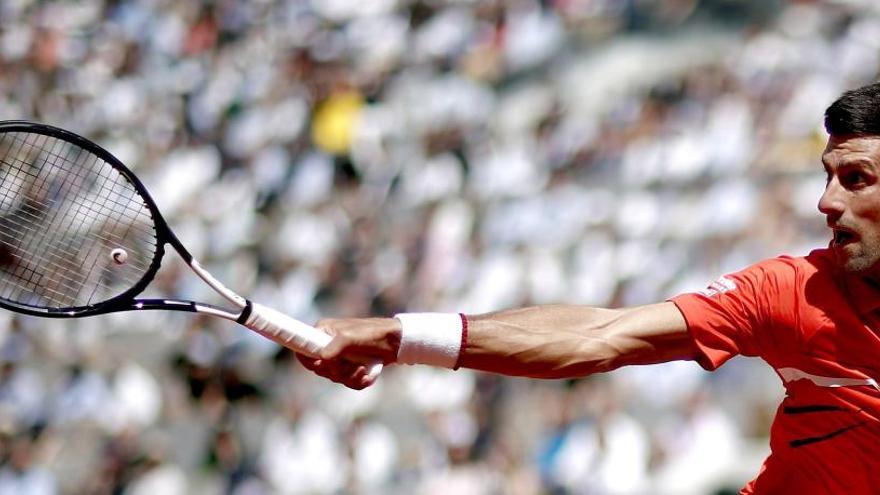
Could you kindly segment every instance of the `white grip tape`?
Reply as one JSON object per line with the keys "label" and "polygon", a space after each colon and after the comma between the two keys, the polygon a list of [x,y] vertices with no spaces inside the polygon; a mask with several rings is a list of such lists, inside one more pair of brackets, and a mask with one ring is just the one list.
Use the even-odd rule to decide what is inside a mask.
{"label": "white grip tape", "polygon": [[463,329],[461,315],[454,313],[401,313],[394,316],[400,321],[402,329],[400,346],[398,352],[398,362],[404,364],[424,364],[447,368],[455,368],[459,357]]}
{"label": "white grip tape", "polygon": [[[252,303],[252,310],[244,325],[248,328],[293,351],[314,358],[320,357],[320,351],[332,341],[332,337],[323,331],[306,324],[272,308],[256,303]],[[382,362],[372,362],[367,373],[371,378],[375,378],[381,371],[383,366]]]}
{"label": "white grip tape", "polygon": [[314,358],[318,357],[321,350],[330,343],[332,337],[324,332],[297,320],[285,314],[264,305],[253,303],[251,314],[245,322],[245,326],[287,348]]}

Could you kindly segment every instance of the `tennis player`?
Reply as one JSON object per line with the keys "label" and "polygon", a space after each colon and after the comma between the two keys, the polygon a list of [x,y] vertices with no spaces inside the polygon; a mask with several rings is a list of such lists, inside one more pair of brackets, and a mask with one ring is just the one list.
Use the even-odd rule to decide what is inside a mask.
{"label": "tennis player", "polygon": [[541,378],[580,377],[625,366],[691,359],[713,371],[735,355],[758,356],[775,369],[787,391],[771,429],[771,453],[756,478],[743,487],[742,494],[880,494],[880,315],[880,82],[844,93],[824,113],[829,138],[821,160],[827,175],[827,185],[817,205],[833,234],[829,246],[802,257],[783,256],[762,261],[735,273],[723,276],[701,292],[680,295],[662,303],[623,309],[602,309],[569,305],[541,306],[477,315],[409,313],[390,318],[323,320],[317,325],[335,337],[318,360],[300,358],[314,372],[355,389],[371,385],[364,369],[339,358],[360,360],[379,358],[388,363],[424,364],[453,368],[463,367],[501,374]]}

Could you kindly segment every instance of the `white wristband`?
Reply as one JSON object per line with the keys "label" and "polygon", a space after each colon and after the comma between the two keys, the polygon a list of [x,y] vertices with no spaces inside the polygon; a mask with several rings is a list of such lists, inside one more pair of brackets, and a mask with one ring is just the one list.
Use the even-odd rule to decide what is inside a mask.
{"label": "white wristband", "polygon": [[456,367],[461,349],[463,328],[463,319],[461,315],[456,313],[401,313],[394,316],[400,321],[402,327],[401,340],[397,358],[398,363],[407,364],[425,364],[452,369]]}

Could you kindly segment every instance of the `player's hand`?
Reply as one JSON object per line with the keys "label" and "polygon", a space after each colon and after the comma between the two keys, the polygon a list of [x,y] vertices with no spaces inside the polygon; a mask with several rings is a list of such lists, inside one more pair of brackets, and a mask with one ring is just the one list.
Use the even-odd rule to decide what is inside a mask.
{"label": "player's hand", "polygon": [[322,350],[319,358],[312,358],[301,355],[297,355],[303,366],[319,375],[353,389],[360,390],[373,384],[377,377],[370,375],[368,363],[379,361],[387,365],[396,361],[401,335],[401,329],[399,321],[393,318],[351,318],[347,319],[325,319],[318,322],[315,327],[331,335],[334,339]]}

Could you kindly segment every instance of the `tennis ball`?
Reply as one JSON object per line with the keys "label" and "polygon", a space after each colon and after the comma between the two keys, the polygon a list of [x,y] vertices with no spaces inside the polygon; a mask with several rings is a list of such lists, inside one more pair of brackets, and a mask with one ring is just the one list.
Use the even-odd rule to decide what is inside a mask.
{"label": "tennis ball", "polygon": [[124,264],[127,260],[128,255],[126,250],[119,248],[115,248],[110,253],[112,260],[117,264]]}

